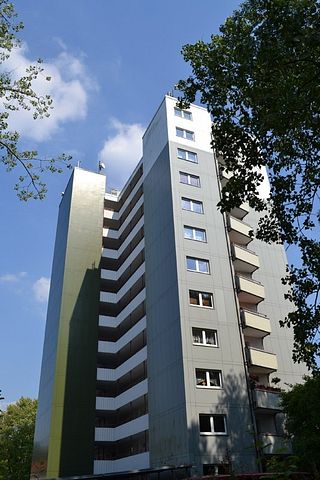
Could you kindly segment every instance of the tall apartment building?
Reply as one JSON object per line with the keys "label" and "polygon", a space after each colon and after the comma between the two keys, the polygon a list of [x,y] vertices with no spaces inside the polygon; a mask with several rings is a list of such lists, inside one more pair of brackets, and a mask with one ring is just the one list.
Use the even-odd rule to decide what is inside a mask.
{"label": "tall apartment building", "polygon": [[193,104],[188,111],[177,110],[175,98],[166,95],[143,137],[143,156],[122,191],[105,193],[105,176],[75,168],[60,205],[43,357],[34,453],[34,469],[43,470],[43,478],[80,474],[114,472],[167,465],[193,464],[195,472],[221,471],[228,462],[237,471],[255,472],[259,455],[277,454],[284,443],[278,393],[270,387],[272,377],[281,377],[280,386],[300,380],[304,370],[291,361],[292,331],[279,328],[278,320],[285,316],[288,307],[283,298],[284,289],[280,280],[285,271],[285,256],[281,245],[267,245],[251,238],[250,231],[255,228],[259,217],[245,204],[224,216],[217,209],[221,186],[229,175],[222,173],[210,147],[211,118],[206,110]]}

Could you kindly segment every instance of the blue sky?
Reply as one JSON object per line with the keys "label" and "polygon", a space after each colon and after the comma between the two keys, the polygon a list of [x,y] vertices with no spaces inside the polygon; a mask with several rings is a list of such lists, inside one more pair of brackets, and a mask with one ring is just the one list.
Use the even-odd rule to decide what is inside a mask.
{"label": "blue sky", "polygon": [[[180,54],[181,46],[201,39],[207,41],[225,19],[241,2],[234,0],[162,1],[138,0],[56,0],[51,2],[40,0],[16,0],[15,7],[26,27],[20,36],[24,43],[20,51],[15,52],[7,66],[10,70],[19,72],[21,66],[30,64],[40,57],[44,60],[45,72],[53,77],[47,86],[43,76],[38,83],[39,90],[47,89],[54,99],[54,109],[50,119],[37,122],[25,115],[16,116],[13,126],[21,130],[23,146],[38,150],[44,158],[64,152],[72,154],[74,164],[80,161],[83,168],[96,170],[99,158],[105,162],[108,187],[119,187],[124,182],[139,159],[141,148],[141,136],[166,92],[180,79],[188,75],[189,71]],[[13,190],[17,172],[5,173],[3,169],[0,192],[1,226],[0,293],[1,317],[0,356],[0,387],[5,397],[2,407],[22,396],[37,397],[40,371],[48,291],[59,201],[70,173],[48,177],[49,193],[44,201],[19,202]]]}

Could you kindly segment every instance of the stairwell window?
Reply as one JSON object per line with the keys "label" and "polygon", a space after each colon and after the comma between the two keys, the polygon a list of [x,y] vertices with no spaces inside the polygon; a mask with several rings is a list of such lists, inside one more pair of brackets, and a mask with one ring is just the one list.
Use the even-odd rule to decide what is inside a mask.
{"label": "stairwell window", "polygon": [[219,370],[213,370],[197,369],[195,370],[196,378],[196,386],[200,388],[221,388],[222,386],[222,378],[221,371]]}
{"label": "stairwell window", "polygon": [[194,212],[195,213],[203,214],[203,204],[201,201],[193,200],[188,198],[182,197],[181,201],[182,209]]}
{"label": "stairwell window", "polygon": [[195,328],[197,327],[193,328],[192,327],[193,343],[193,344],[198,345],[203,345],[215,347],[218,347],[218,337],[217,332],[216,330],[208,329]]}
{"label": "stairwell window", "polygon": [[176,136],[182,138],[187,139],[193,141],[194,141],[194,133],[195,132],[191,131],[177,127],[176,128]]}
{"label": "stairwell window", "polygon": [[187,261],[187,269],[190,271],[209,274],[210,273],[209,262],[208,260],[194,257],[190,257],[188,256],[186,257]]}
{"label": "stairwell window", "polygon": [[179,148],[177,150],[177,154],[178,158],[184,160],[189,161],[193,163],[198,163],[198,160],[197,153]]}
{"label": "stairwell window", "polygon": [[192,113],[189,111],[180,109],[176,107],[175,106],[174,111],[175,116],[189,120],[192,120]]}
{"label": "stairwell window", "polygon": [[217,415],[199,414],[199,420],[200,434],[205,435],[227,435],[226,422],[226,415]]}
{"label": "stairwell window", "polygon": [[207,241],[206,236],[206,231],[203,229],[198,228],[189,226],[184,226],[184,238],[187,239],[203,242],[205,242]]}
{"label": "stairwell window", "polygon": [[189,290],[189,301],[190,305],[198,306],[208,308],[213,308],[213,297],[212,293],[206,292],[197,291],[193,290]]}
{"label": "stairwell window", "polygon": [[180,179],[180,183],[186,184],[191,186],[200,187],[200,177],[196,175],[189,174],[185,172],[181,172],[180,170],[179,175]]}

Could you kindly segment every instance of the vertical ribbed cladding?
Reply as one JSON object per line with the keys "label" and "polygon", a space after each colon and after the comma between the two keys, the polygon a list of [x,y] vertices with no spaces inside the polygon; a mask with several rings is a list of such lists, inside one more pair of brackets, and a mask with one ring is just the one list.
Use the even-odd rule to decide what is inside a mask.
{"label": "vertical ribbed cladding", "polygon": [[119,195],[107,194],[105,200],[103,240],[103,250],[101,260],[100,306],[97,361],[96,404],[94,473],[102,473],[125,470],[129,468],[145,468],[149,466],[148,443],[148,404],[145,290],[144,235],[144,198],[143,194],[142,165],[139,165]]}
{"label": "vertical ribbed cladding", "polygon": [[100,284],[100,270],[102,222],[105,190],[105,176],[75,168],[60,205],[51,282],[39,396],[39,404],[34,445],[34,459],[33,472],[41,478],[49,478],[91,474],[93,468],[96,362]]}

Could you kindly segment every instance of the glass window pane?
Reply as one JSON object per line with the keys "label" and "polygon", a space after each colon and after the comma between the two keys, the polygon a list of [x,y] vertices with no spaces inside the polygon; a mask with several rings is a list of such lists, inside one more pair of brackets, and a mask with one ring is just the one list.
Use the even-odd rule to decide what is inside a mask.
{"label": "glass window pane", "polygon": [[216,345],[216,333],[214,331],[210,330],[206,330],[205,333],[206,343],[210,345]]}
{"label": "glass window pane", "polygon": [[184,136],[184,131],[182,129],[178,128],[176,128],[176,135],[179,137],[183,138]]}
{"label": "glass window pane", "polygon": [[196,259],[191,257],[187,257],[187,266],[188,270],[193,270],[193,271],[197,270]]}
{"label": "glass window pane", "polygon": [[189,227],[184,227],[184,238],[191,239],[193,238],[193,229]]}
{"label": "glass window pane", "polygon": [[180,182],[186,184],[190,183],[188,181],[188,174],[184,173],[185,172],[180,172]]}
{"label": "glass window pane", "polygon": [[221,386],[220,377],[220,372],[216,371],[214,371],[210,370],[209,373],[210,382],[210,386],[218,387]]}
{"label": "glass window pane", "polygon": [[190,289],[189,294],[190,304],[196,305],[200,305],[199,298],[199,292],[191,290]]}
{"label": "glass window pane", "polygon": [[192,113],[187,111],[183,111],[183,115],[185,119],[192,120]]}
{"label": "glass window pane", "polygon": [[201,202],[199,202],[193,201],[192,206],[192,210],[197,213],[203,213],[203,207]]}
{"label": "glass window pane", "polygon": [[200,178],[198,176],[190,175],[190,184],[193,186],[200,187]]}
{"label": "glass window pane", "polygon": [[177,108],[174,108],[174,112],[176,116],[181,117],[182,117],[183,113],[183,111]]}
{"label": "glass window pane", "polygon": [[199,415],[200,431],[200,432],[205,433],[211,433],[211,429],[210,416],[208,415]]}
{"label": "glass window pane", "polygon": [[185,131],[185,138],[189,140],[193,140],[194,138],[194,133],[190,131],[186,130]]}
{"label": "glass window pane", "polygon": [[202,305],[208,307],[212,307],[212,296],[211,294],[202,292]]}
{"label": "glass window pane", "polygon": [[222,415],[214,415],[213,418],[214,432],[217,433],[225,433],[225,427],[224,416]]}
{"label": "glass window pane", "polygon": [[202,343],[202,330],[200,329],[194,328],[192,329],[193,337],[193,342],[196,343]]}
{"label": "glass window pane", "polygon": [[197,163],[197,154],[193,152],[188,152],[188,160],[193,162],[196,163]]}
{"label": "glass window pane", "polygon": [[178,158],[183,159],[187,159],[187,153],[191,153],[192,152],[188,152],[185,150],[178,148]]}
{"label": "glass window pane", "polygon": [[198,263],[198,268],[199,272],[205,273],[209,273],[209,262],[205,260],[200,260],[199,258]]}
{"label": "glass window pane", "polygon": [[190,200],[186,199],[187,198],[182,198],[182,208],[186,210],[191,210],[191,204]]}
{"label": "glass window pane", "polygon": [[195,228],[195,233],[194,238],[199,241],[205,242],[206,240],[206,235],[204,230],[196,229]]}
{"label": "glass window pane", "polygon": [[204,370],[200,370],[196,369],[196,385],[199,386],[207,386],[206,377],[206,371]]}

